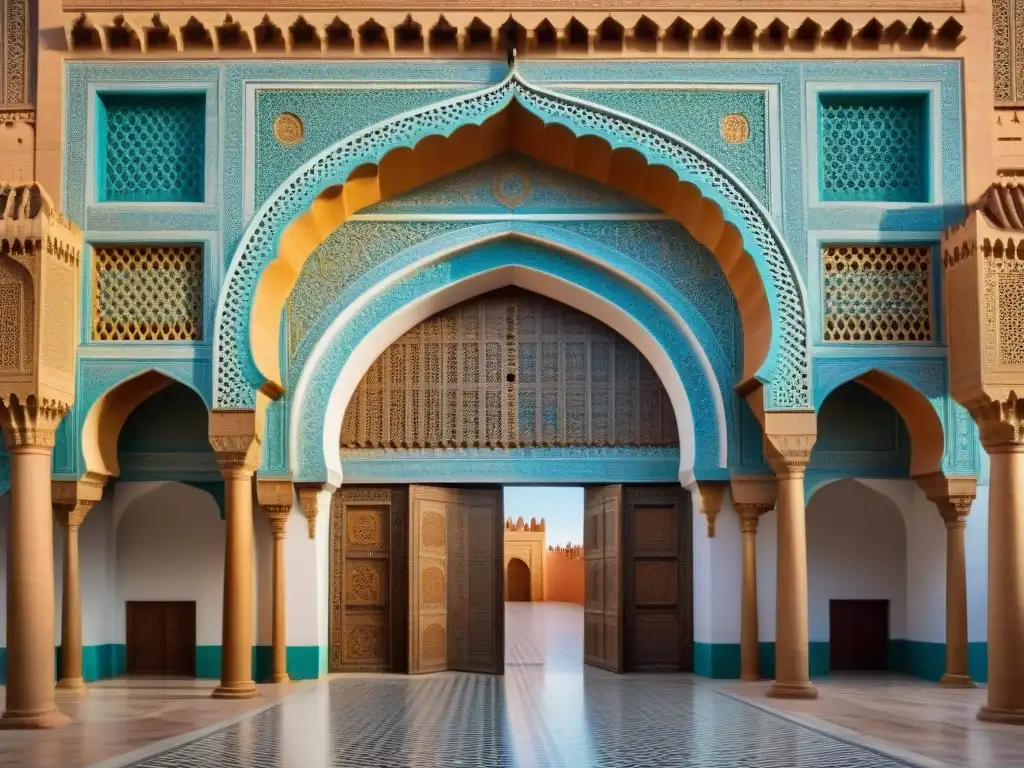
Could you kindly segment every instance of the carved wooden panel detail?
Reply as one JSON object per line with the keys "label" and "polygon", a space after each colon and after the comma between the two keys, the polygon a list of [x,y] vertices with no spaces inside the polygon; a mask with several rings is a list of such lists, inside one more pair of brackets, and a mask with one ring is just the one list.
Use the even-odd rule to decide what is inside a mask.
{"label": "carved wooden panel detail", "polygon": [[556,301],[517,289],[504,289],[454,306],[420,323],[393,344],[374,362],[354,393],[342,424],[342,448],[494,447],[571,445],[678,445],[678,430],[669,398],[651,365],[629,342],[598,321]]}
{"label": "carved wooden panel detail", "polygon": [[0,317],[6,318],[0,325],[0,371],[7,373],[31,374],[33,369],[34,345],[35,301],[32,277],[27,268],[14,259],[7,256],[0,256]]}
{"label": "carved wooden panel detail", "polygon": [[1024,102],[1024,0],[993,0],[992,7],[993,57],[994,96],[997,104],[1010,104]]}
{"label": "carved wooden panel detail", "polygon": [[691,537],[692,513],[690,495],[679,486],[627,486],[624,490],[624,546],[623,589],[624,653],[627,669],[638,671],[675,671],[692,669],[692,547]]}
{"label": "carved wooden panel detail", "polygon": [[29,10],[29,0],[0,0],[0,76],[0,107],[22,107],[30,105],[33,100],[32,85],[33,81],[31,33],[32,22]]}
{"label": "carved wooden panel detail", "polygon": [[405,486],[345,486],[334,494],[331,514],[332,568],[331,638],[329,659],[331,672],[386,671],[403,671],[405,667],[407,595],[406,558],[407,495]]}
{"label": "carved wooden panel detail", "polygon": [[584,662],[617,672],[623,671],[623,642],[621,600],[622,560],[622,485],[611,485],[585,488],[584,560],[585,569]]}
{"label": "carved wooden panel detail", "polygon": [[442,671],[448,668],[448,536],[450,492],[442,489],[419,486],[409,486],[410,564],[409,649],[409,673],[418,673]]}

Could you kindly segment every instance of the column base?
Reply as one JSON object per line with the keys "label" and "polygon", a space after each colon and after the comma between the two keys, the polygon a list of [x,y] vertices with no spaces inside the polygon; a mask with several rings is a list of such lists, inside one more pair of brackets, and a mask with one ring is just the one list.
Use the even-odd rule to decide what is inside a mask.
{"label": "column base", "polygon": [[741,682],[757,682],[761,680],[760,674],[756,673],[741,673],[740,678]]}
{"label": "column base", "polygon": [[984,706],[978,712],[977,719],[984,722],[988,722],[1017,725],[1024,725],[1024,708],[1002,708],[998,707]]}
{"label": "column base", "polygon": [[88,693],[88,688],[83,678],[61,678],[56,685],[56,689],[61,692],[72,693],[79,695],[84,695]]}
{"label": "column base", "polygon": [[814,699],[818,698],[818,690],[809,682],[781,682],[776,680],[772,682],[766,694],[769,698],[792,699]]}
{"label": "column base", "polygon": [[976,684],[972,681],[969,675],[959,675],[946,673],[940,680],[940,686],[948,688],[955,688],[964,689],[977,688]]}
{"label": "column base", "polygon": [[20,711],[6,710],[0,718],[0,730],[17,729],[49,729],[60,728],[70,724],[72,718],[55,708],[44,711]]}
{"label": "column base", "polygon": [[255,686],[254,681],[246,681],[227,683],[223,683],[214,690],[211,696],[218,699],[244,699],[258,697],[259,693]]}
{"label": "column base", "polygon": [[286,673],[276,673],[271,676],[270,682],[273,684],[279,684],[286,683],[290,682],[290,676]]}

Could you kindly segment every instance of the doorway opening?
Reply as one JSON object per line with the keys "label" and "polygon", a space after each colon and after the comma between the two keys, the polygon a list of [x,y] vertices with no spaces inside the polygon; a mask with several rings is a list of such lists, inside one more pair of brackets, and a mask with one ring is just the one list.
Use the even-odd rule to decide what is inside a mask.
{"label": "doorway opening", "polygon": [[833,599],[829,601],[830,637],[830,669],[834,671],[879,671],[888,669],[889,619],[889,600],[867,600]]}
{"label": "doorway opening", "polygon": [[504,535],[505,617],[505,664],[512,665],[582,668],[583,662],[585,565],[583,555],[584,487],[548,486],[510,486],[503,489],[503,506],[506,517]]}

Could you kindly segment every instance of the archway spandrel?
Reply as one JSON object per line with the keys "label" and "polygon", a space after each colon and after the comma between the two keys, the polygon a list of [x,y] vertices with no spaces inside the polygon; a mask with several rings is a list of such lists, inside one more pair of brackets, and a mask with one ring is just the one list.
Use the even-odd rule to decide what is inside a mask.
{"label": "archway spandrel", "polygon": [[[513,100],[545,123],[562,125],[576,136],[603,136],[613,148],[628,147],[643,155],[648,165],[663,165],[700,188],[705,198],[714,202],[740,234],[758,271],[763,275],[766,299],[779,328],[758,375],[771,384],[765,389],[768,408],[802,408],[810,405],[810,376],[807,367],[806,320],[802,286],[780,237],[759,204],[726,172],[683,141],[636,120],[576,100],[547,93],[526,84],[514,71],[507,79],[489,89],[372,127],[335,146],[298,171],[258,213],[232,264],[221,302],[216,345],[219,375],[215,390],[218,407],[252,407],[255,389],[264,387],[265,380],[277,378],[278,359],[272,344],[259,351],[251,345],[248,310],[264,267],[275,257],[281,232],[312,203],[323,187],[344,182],[353,169],[368,162],[379,163],[391,148],[414,145],[423,137],[433,135],[448,136],[464,124],[481,124]],[[278,327],[280,306],[274,300],[269,318],[254,317],[255,329],[263,323],[272,331]]]}

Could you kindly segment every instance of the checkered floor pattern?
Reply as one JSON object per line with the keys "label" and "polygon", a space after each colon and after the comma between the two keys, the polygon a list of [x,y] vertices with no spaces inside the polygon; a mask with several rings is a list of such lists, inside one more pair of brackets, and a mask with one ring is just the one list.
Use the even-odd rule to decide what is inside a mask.
{"label": "checkered floor pattern", "polygon": [[504,678],[451,673],[425,677],[345,677],[289,698],[284,703],[213,734],[138,764],[150,768],[463,768],[894,768],[905,764],[831,738],[675,676],[617,676],[598,670],[555,672],[535,667],[511,667]]}

